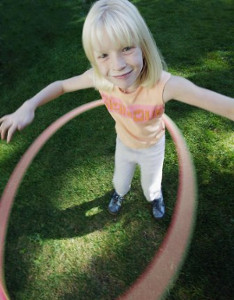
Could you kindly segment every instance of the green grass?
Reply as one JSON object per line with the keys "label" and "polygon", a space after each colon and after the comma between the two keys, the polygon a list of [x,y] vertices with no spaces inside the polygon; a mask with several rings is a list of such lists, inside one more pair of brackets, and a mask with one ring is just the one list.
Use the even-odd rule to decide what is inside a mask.
{"label": "green grass", "polygon": [[[178,178],[178,164],[174,145],[168,133],[163,182],[163,187],[167,209],[167,217],[159,224],[152,219],[149,207],[145,200],[140,187],[140,173],[137,169],[132,187],[120,216],[112,217],[106,211],[112,188],[113,163],[115,144],[114,123],[103,106],[84,114],[68,123],[52,137],[39,153],[28,170],[19,189],[10,219],[6,244],[5,270],[7,286],[12,300],[99,299],[114,299],[122,293],[138,278],[159,248],[170,222],[176,198]],[[198,206],[196,226],[189,250],[177,280],[166,296],[167,300],[231,299],[233,294],[233,208],[234,176],[233,122],[184,104],[170,102],[165,110],[180,128],[188,144],[195,163],[198,185]],[[87,69],[89,65],[84,55],[81,44],[82,24],[91,0],[86,4],[81,1],[23,1],[3,0],[0,5],[1,48],[0,67],[0,91],[1,115],[12,112],[25,100],[33,95],[50,82],[76,75]],[[233,20],[234,6],[231,0],[195,1],[157,0],[153,1],[137,0],[136,4],[148,23],[165,58],[170,72],[184,76],[199,85],[233,97]],[[49,124],[68,111],[79,105],[99,98],[97,91],[89,90],[69,94],[38,109],[34,123],[22,132],[17,134],[11,144],[0,141],[0,192],[1,194],[17,162],[32,142]]]}

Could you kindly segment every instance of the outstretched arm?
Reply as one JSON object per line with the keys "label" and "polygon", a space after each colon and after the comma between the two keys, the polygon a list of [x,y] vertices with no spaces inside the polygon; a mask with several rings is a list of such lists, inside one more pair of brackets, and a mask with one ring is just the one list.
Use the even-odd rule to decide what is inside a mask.
{"label": "outstretched arm", "polygon": [[93,87],[92,70],[89,70],[81,75],[68,79],[54,82],[49,85],[42,90],[32,98],[24,102],[22,106],[13,113],[5,116],[0,119],[0,129],[1,139],[6,139],[9,143],[11,139],[16,130],[21,130],[31,123],[34,118],[36,108],[52,100],[57,98],[65,93],[87,88]]}
{"label": "outstretched arm", "polygon": [[163,96],[165,102],[169,101],[169,100],[173,99],[195,106],[225,117],[229,119],[234,120],[234,99],[204,88],[197,86],[190,81],[184,78],[177,76],[172,76],[166,84]]}

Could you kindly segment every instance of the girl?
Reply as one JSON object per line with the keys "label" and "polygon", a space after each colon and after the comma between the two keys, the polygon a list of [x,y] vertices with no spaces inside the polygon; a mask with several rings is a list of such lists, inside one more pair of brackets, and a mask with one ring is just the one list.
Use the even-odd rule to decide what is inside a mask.
{"label": "girl", "polygon": [[113,180],[115,191],[111,198],[108,208],[110,213],[117,214],[121,208],[122,202],[130,187],[136,164],[140,165],[141,171],[141,184],[146,198],[152,205],[153,218],[160,219],[165,215],[165,207],[161,187],[165,142],[165,128],[162,118],[164,111],[165,105],[169,100],[173,99],[205,109],[228,118],[234,120],[234,110],[233,99],[199,87],[182,77],[174,76],[163,70],[163,62],[156,45],[143,19],[134,5],[127,0],[101,0],[94,3],[88,14],[83,27],[83,46],[92,68],[81,75],[65,80],[55,82],[46,87],[32,98],[28,100],[15,112],[0,119],[0,130],[2,139],[6,138],[9,143],[16,130],[21,130],[32,122],[36,108],[65,93],[88,88],[96,88],[100,93],[108,110],[116,122],[116,128],[117,136],[116,141],[115,168]]}

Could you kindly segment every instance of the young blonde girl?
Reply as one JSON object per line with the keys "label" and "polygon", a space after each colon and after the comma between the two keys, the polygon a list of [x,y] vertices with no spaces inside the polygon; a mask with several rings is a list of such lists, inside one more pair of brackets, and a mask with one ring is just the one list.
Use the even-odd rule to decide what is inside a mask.
{"label": "young blonde girl", "polygon": [[15,112],[0,119],[0,125],[1,138],[10,141],[15,131],[21,130],[33,121],[36,108],[60,96],[65,93],[93,87],[99,91],[109,112],[115,120],[117,136],[116,141],[115,166],[113,181],[115,190],[108,207],[109,213],[118,214],[125,196],[129,192],[136,164],[140,165],[141,171],[141,183],[146,199],[152,204],[152,212],[155,219],[161,219],[165,214],[165,206],[161,189],[162,173],[165,143],[165,128],[162,118],[166,103],[173,99],[208,110],[212,112],[228,118],[234,121],[234,103],[232,98],[214,92],[197,86],[185,78],[174,76],[164,70],[164,64],[156,45],[146,24],[135,6],[129,0],[101,0],[95,2],[88,14],[83,27],[83,46],[87,57],[91,64],[91,68],[81,75],[68,79],[54,82],[27,101]]}

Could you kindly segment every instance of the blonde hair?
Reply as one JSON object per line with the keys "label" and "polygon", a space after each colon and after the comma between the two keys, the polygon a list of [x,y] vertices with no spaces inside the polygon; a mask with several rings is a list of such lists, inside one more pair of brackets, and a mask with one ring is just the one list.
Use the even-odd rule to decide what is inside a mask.
{"label": "blonde hair", "polygon": [[94,72],[94,81],[97,89],[113,89],[113,84],[106,80],[100,73],[95,60],[93,48],[95,48],[94,41],[98,40],[101,44],[103,29],[107,32],[109,38],[115,43],[120,43],[124,46],[128,46],[135,45],[140,47],[143,55],[144,65],[138,80],[138,84],[150,88],[159,80],[163,67],[163,60],[152,36],[144,20],[135,6],[127,0],[99,0],[94,3],[89,12],[86,18],[83,28],[82,40],[85,53],[93,68]]}

